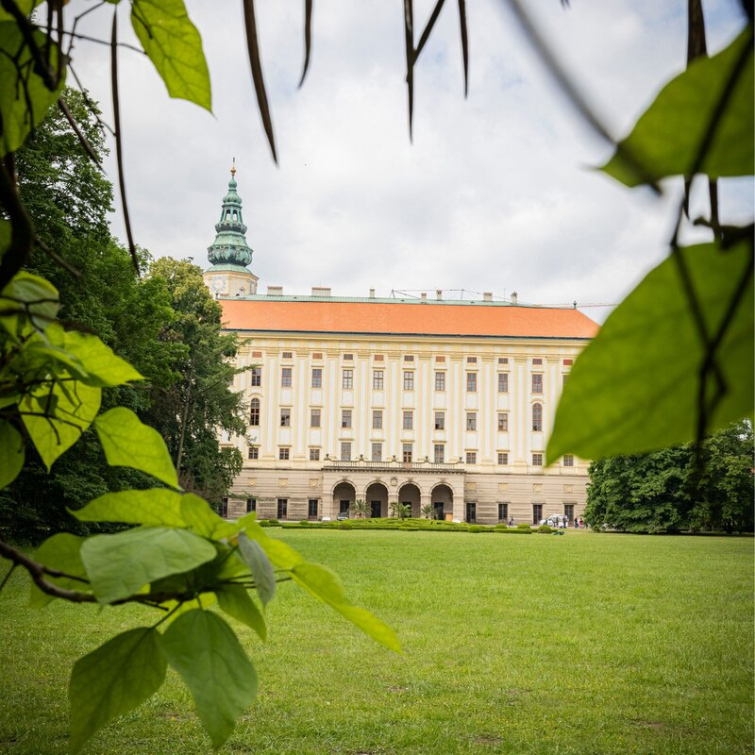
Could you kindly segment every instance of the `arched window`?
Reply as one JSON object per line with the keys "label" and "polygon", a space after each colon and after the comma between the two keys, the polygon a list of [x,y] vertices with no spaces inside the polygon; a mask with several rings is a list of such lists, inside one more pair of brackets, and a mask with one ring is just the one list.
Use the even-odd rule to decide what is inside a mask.
{"label": "arched window", "polygon": [[543,431],[543,425],[542,406],[539,402],[532,405],[532,431]]}
{"label": "arched window", "polygon": [[259,426],[260,422],[260,403],[259,399],[255,398],[251,400],[250,411],[250,426]]}

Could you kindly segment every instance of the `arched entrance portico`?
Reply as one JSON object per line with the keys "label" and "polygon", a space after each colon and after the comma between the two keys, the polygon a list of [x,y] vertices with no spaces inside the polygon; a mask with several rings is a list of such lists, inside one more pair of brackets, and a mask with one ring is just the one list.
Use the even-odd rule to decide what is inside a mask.
{"label": "arched entrance portico", "polygon": [[435,511],[435,518],[440,519],[444,519],[447,514],[453,515],[453,490],[446,484],[442,483],[437,485],[432,489],[431,496],[431,503]]}
{"label": "arched entrance portico", "polygon": [[353,504],[356,499],[356,493],[354,485],[347,481],[342,481],[337,484],[333,490],[333,496],[332,511],[334,517],[349,517],[349,507]]}
{"label": "arched entrance portico", "polygon": [[388,517],[388,490],[385,484],[378,482],[374,482],[367,486],[365,493],[365,499],[370,507],[370,516],[374,518]]}
{"label": "arched entrance portico", "polygon": [[399,489],[398,494],[398,502],[409,507],[411,517],[418,518],[421,516],[421,492],[418,486],[412,482],[403,484]]}

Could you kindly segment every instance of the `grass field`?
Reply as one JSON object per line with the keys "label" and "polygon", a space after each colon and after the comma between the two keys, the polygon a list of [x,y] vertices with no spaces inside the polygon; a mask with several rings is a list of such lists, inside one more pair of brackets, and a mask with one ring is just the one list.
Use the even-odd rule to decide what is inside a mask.
{"label": "grass field", "polygon": [[[293,585],[282,585],[269,610],[272,637],[264,647],[243,627],[238,627],[261,676],[260,694],[223,751],[231,753],[382,755],[396,754],[505,753],[604,755],[619,753],[736,755],[753,751],[753,539],[621,536],[569,531],[566,537],[452,533],[270,530],[313,560],[331,566],[343,577],[350,598],[387,621],[398,631],[406,653],[403,657],[384,650]],[[116,632],[138,625],[146,613],[136,607],[105,610],[53,604],[42,613],[27,608],[27,579],[15,574],[0,599],[0,753],[39,755],[67,752],[67,678],[73,661]],[[188,693],[171,671],[168,683],[151,701],[98,734],[85,751],[99,755],[191,754],[212,752],[209,740],[198,725]]]}

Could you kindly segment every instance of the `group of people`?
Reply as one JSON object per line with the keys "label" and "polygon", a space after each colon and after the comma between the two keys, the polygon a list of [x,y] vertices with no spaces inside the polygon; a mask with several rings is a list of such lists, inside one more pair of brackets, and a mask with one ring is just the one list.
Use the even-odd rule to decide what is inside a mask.
{"label": "group of people", "polygon": [[[551,515],[540,524],[544,523],[561,529],[565,529],[569,527],[570,521],[568,517],[560,515]],[[585,529],[590,526],[580,517],[575,517],[572,524],[575,529]],[[515,524],[513,516],[508,519],[508,526],[512,528]]]}

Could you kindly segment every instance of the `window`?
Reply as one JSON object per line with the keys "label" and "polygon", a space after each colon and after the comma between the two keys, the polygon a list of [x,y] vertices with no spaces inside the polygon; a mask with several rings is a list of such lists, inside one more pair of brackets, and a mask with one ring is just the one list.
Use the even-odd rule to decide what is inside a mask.
{"label": "window", "polygon": [[310,427],[317,428],[321,427],[321,408],[312,408],[311,410],[310,423]]}
{"label": "window", "polygon": [[508,465],[508,453],[506,452],[499,452],[497,455],[497,461],[498,465]]}
{"label": "window", "polygon": [[413,447],[411,443],[403,443],[402,446],[402,459],[404,463],[411,463],[413,454],[412,451]]}
{"label": "window", "polygon": [[563,361],[563,365],[566,366],[572,366],[573,364],[573,359],[564,359]]}
{"label": "window", "polygon": [[542,365],[542,358],[533,358],[532,360],[532,364],[535,365]]}
{"label": "window", "polygon": [[261,367],[252,367],[251,374],[251,383],[252,387],[261,387],[261,378],[262,374]]}
{"label": "window", "polygon": [[466,463],[469,465],[475,465],[476,463],[476,452],[467,452],[466,455]]}
{"label": "window", "polygon": [[384,356],[382,355],[374,355],[374,361],[384,362]]}
{"label": "window", "polygon": [[498,518],[499,522],[508,522],[508,503],[498,503]]}
{"label": "window", "polygon": [[536,402],[532,407],[532,430],[534,431],[541,432],[543,429],[542,405]]}
{"label": "window", "polygon": [[504,357],[499,357],[498,360],[498,364],[508,364],[508,358]]}
{"label": "window", "polygon": [[378,430],[383,428],[383,414],[382,410],[373,410],[372,419],[372,428]]}
{"label": "window", "polygon": [[285,359],[292,359],[292,352],[288,351],[284,351],[283,353],[282,351],[282,358]]}
{"label": "window", "polygon": [[353,354],[349,353],[350,354],[345,354],[343,355],[343,359],[346,361],[353,361]]}
{"label": "window", "polygon": [[537,503],[533,505],[533,515],[532,524],[538,524],[542,520],[543,504]]}
{"label": "window", "polygon": [[322,353],[320,352],[314,352],[312,355],[312,359],[315,360],[322,360]]}
{"label": "window", "polygon": [[349,390],[353,389],[353,369],[344,369],[342,375],[342,386],[344,390]]}
{"label": "window", "polygon": [[287,447],[282,447],[280,448],[279,449],[279,460],[289,460],[290,458],[290,449]]}
{"label": "window", "polygon": [[281,387],[292,387],[292,368],[288,367],[283,367],[281,373]]}
{"label": "window", "polygon": [[287,509],[288,499],[277,499],[277,517],[280,521],[281,519],[285,520],[287,517]]}
{"label": "window", "polygon": [[467,375],[467,392],[477,392],[477,373],[469,372]]}
{"label": "window", "polygon": [[405,410],[403,413],[403,430],[413,430],[413,411],[409,410]]}
{"label": "window", "polygon": [[318,499],[308,499],[308,520],[317,519],[318,515],[319,502]]}
{"label": "window", "polygon": [[246,513],[256,512],[257,508],[257,503],[256,499],[252,498],[248,498],[246,501]]}
{"label": "window", "polygon": [[473,356],[468,356],[466,361],[468,362],[466,363],[477,363],[477,357]]}
{"label": "window", "polygon": [[537,393],[539,394],[543,392],[543,374],[536,373],[531,375],[532,381],[532,393]]}
{"label": "window", "polygon": [[477,431],[477,425],[476,418],[477,416],[475,412],[467,412],[466,417],[466,427],[467,431]]}
{"label": "window", "polygon": [[350,441],[342,441],[341,444],[341,457],[340,457],[342,461],[351,461],[351,448],[352,446]]}
{"label": "window", "polygon": [[262,352],[260,351],[253,351],[252,354],[252,358],[262,358]]}
{"label": "window", "polygon": [[498,393],[508,393],[509,387],[508,388],[509,382],[509,377],[508,373],[498,373]]}
{"label": "window", "polygon": [[543,453],[532,453],[532,466],[543,466]]}
{"label": "window", "polygon": [[281,414],[280,423],[281,427],[289,427],[291,423],[291,408],[281,408]]}
{"label": "window", "polygon": [[445,411],[436,411],[435,414],[434,430],[445,430]]}
{"label": "window", "polygon": [[257,460],[259,457],[259,446],[249,446],[248,451],[248,458],[251,460]]}
{"label": "window", "polygon": [[371,457],[372,461],[378,462],[382,461],[382,442],[372,442],[371,447]]}
{"label": "window", "polygon": [[341,428],[352,428],[352,409],[343,409],[342,411]]}
{"label": "window", "polygon": [[442,444],[434,444],[434,461],[436,464],[440,464],[444,463],[444,452],[445,446]]}
{"label": "window", "polygon": [[311,388],[322,388],[322,368],[313,368],[312,371]]}
{"label": "window", "polygon": [[410,391],[414,390],[414,371],[404,371],[404,390]]}
{"label": "window", "polygon": [[508,413],[503,412],[497,414],[497,428],[499,432],[508,432]]}
{"label": "window", "polygon": [[568,467],[573,467],[574,465],[574,456],[572,455],[564,455],[563,460],[563,466]]}
{"label": "window", "polygon": [[250,407],[250,426],[260,426],[260,403],[259,399],[255,398],[251,400]]}
{"label": "window", "polygon": [[383,390],[384,384],[384,374],[383,370],[373,370],[373,390]]}
{"label": "window", "polygon": [[309,448],[309,457],[310,461],[320,461],[320,448]]}
{"label": "window", "polygon": [[404,361],[407,362],[414,362],[414,356],[412,355],[405,355],[404,357]]}
{"label": "window", "polygon": [[446,357],[444,356],[436,356],[435,358],[435,362],[438,363],[443,363],[446,361]]}
{"label": "window", "polygon": [[445,382],[446,372],[435,372],[435,391],[445,391]]}
{"label": "window", "polygon": [[228,498],[224,496],[221,500],[220,514],[222,518],[228,518]]}

